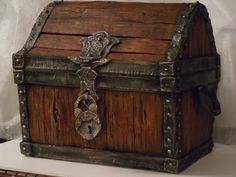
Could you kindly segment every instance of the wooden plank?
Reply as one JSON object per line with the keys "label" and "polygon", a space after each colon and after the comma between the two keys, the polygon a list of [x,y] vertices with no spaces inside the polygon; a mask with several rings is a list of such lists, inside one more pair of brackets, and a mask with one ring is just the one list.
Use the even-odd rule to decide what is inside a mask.
{"label": "wooden plank", "polygon": [[173,10],[178,8],[182,8],[182,7],[187,4],[183,3],[153,3],[147,2],[149,3],[141,2],[120,2],[112,1],[114,2],[108,1],[92,1],[88,2],[82,1],[84,2],[64,2],[60,4],[57,5],[57,8],[61,10],[69,10],[73,8],[76,9],[82,8],[91,9],[113,9],[111,10],[118,9],[127,9],[138,10],[142,9],[149,10],[157,10],[155,11],[162,10],[169,10],[167,9]]}
{"label": "wooden plank", "polygon": [[64,2],[55,7],[44,28],[42,33],[69,34],[74,34],[89,35],[95,33],[93,32],[104,30],[110,33],[114,36],[123,36],[151,38],[162,39],[171,39],[174,31],[177,18],[180,13],[185,5],[186,4],[167,4],[145,3],[136,3],[106,2]]}
{"label": "wooden plank", "polygon": [[158,39],[171,39],[175,30],[176,26],[177,25],[171,24],[148,24],[133,22],[118,22],[114,23],[113,21],[103,21],[102,19],[98,20],[81,18],[71,19],[61,19],[63,18],[55,19],[51,19],[49,18],[44,27],[42,31],[44,33],[63,34],[86,35],[90,35],[98,31],[106,31],[109,33],[113,36],[134,37],[138,37]]}
{"label": "wooden plank", "polygon": [[107,123],[107,145],[109,150],[124,151],[124,150],[130,152],[134,151],[133,146],[134,131],[133,120],[133,97],[132,93],[124,92],[115,92],[107,91],[105,94],[105,100],[106,108],[105,115]]}
{"label": "wooden plank", "polygon": [[[46,141],[44,133],[44,127],[41,126],[40,117],[44,117],[45,116],[44,113],[44,92],[43,87],[37,87],[39,88],[33,91],[30,91],[30,89],[27,89],[27,100],[29,104],[27,105],[28,107],[28,111],[29,117],[32,117],[36,119],[32,120],[29,120],[30,127],[34,127],[32,128],[30,130],[30,137],[33,138],[34,141]],[[33,111],[30,110],[41,110],[41,112]]]}
{"label": "wooden plank", "polygon": [[[158,61],[165,58],[166,55],[152,54],[141,54],[123,53],[110,53],[107,58],[111,59],[112,60],[126,60],[145,61]],[[78,56],[80,55],[80,51],[76,50],[63,50],[57,49],[39,48],[33,48],[27,55],[27,57],[36,56],[51,56],[55,57],[60,56],[64,57],[71,56]]]}
{"label": "wooden plank", "polygon": [[184,155],[188,153],[195,148],[208,141],[211,137],[212,130],[213,120],[214,119],[210,112],[207,111],[203,106],[199,99],[199,98],[198,94],[196,90],[194,91],[195,90],[184,93],[182,100],[182,116],[183,114],[182,121],[182,128],[183,132],[182,139],[183,144],[182,145],[182,154]]}
{"label": "wooden plank", "polygon": [[[111,52],[137,53],[154,54],[166,54],[169,46],[170,45],[170,41],[160,40],[147,39],[139,38],[120,38],[121,43],[117,45],[112,48]],[[41,34],[35,45],[35,47],[51,48],[55,49],[72,50],[82,50],[81,38],[83,38],[81,36],[61,35]]]}
{"label": "wooden plank", "polygon": [[[103,140],[106,133],[101,133],[96,139],[89,141],[82,139],[80,135],[76,132],[75,128],[74,107],[74,103],[77,98],[79,92],[79,88],[72,88],[56,87],[58,88],[43,86],[29,86],[27,94],[28,94],[28,105],[30,121],[30,130],[31,138],[32,142],[46,144],[64,145],[77,146],[79,145],[85,147],[99,147],[103,146]],[[36,106],[41,105],[43,106]]]}
{"label": "wooden plank", "polygon": [[138,94],[133,96],[134,123],[134,148],[137,152],[141,152],[148,151],[153,154],[161,153],[163,140],[162,138],[163,126],[163,111],[162,98],[158,95],[154,94],[150,94],[140,93]]}
{"label": "wooden plank", "polygon": [[[133,7],[127,3],[121,4],[123,3],[115,3],[115,6],[111,3],[107,4],[108,3],[75,3],[69,7],[67,3],[65,4],[61,4],[55,7],[50,17],[52,19],[61,18],[65,19],[78,18],[95,19],[99,19],[105,21],[110,21],[117,22],[124,21],[146,23],[167,23],[176,24],[177,18],[180,12],[183,8],[184,4],[179,4],[174,6],[170,5],[158,4],[148,4],[140,3],[142,4],[131,3]],[[142,8],[139,6],[142,5]]]}

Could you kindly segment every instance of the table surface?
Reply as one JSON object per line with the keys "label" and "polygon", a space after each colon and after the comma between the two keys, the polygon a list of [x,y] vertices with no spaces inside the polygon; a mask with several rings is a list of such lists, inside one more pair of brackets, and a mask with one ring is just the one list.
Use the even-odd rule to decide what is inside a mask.
{"label": "table surface", "polygon": [[[16,139],[5,143],[0,144],[0,169],[5,169],[9,170],[22,171],[32,173],[44,174],[65,177],[177,177],[175,175],[144,170],[128,169],[129,168],[112,167],[99,165],[79,163],[44,159],[28,157],[25,156],[20,153],[19,144],[20,140]],[[193,177],[236,177],[236,146],[228,146],[216,143],[212,153],[198,161],[186,170],[178,176]]]}

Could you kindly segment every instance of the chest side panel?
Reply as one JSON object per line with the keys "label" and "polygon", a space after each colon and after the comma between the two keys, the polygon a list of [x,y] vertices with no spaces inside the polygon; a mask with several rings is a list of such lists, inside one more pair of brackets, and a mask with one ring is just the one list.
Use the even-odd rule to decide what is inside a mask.
{"label": "chest side panel", "polygon": [[101,149],[129,152],[136,152],[150,154],[160,154],[162,150],[162,100],[160,96],[156,94],[132,92],[116,92],[112,91],[100,92],[99,109],[99,114],[101,115],[102,129],[98,136],[93,140],[88,141],[83,139],[75,130],[75,118],[73,113],[74,103],[79,92],[78,88],[51,87],[45,86],[28,86],[28,99],[29,119],[31,139],[32,142],[45,144],[65,146],[75,146],[84,148]]}
{"label": "chest side panel", "polygon": [[[183,125],[182,129],[183,133],[183,142],[182,140],[183,152],[181,153],[185,154],[207,141],[211,138],[213,122],[213,115],[204,106],[205,103],[202,102],[197,88],[194,89],[183,94],[183,102],[182,106],[183,118]],[[207,25],[207,19],[203,17],[201,13],[200,13],[195,16],[193,20],[193,24],[191,28],[189,36],[184,49],[183,56],[185,58],[189,58],[191,61],[191,58],[195,57],[210,56],[215,55],[214,46],[211,41],[210,36],[211,31]],[[213,83],[211,84],[215,85],[218,83]],[[204,71],[209,73],[209,70]]]}

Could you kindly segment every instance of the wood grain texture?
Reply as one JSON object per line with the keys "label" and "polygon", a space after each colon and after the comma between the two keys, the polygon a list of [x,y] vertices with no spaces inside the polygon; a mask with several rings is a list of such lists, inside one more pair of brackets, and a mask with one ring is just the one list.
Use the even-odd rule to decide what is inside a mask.
{"label": "wood grain texture", "polygon": [[79,2],[73,1],[75,2],[64,2],[60,4],[57,5],[58,9],[62,10],[78,9],[82,8],[83,9],[98,9],[102,10],[107,9],[121,9],[126,8],[128,11],[129,9],[136,10],[153,10],[157,11],[164,10],[171,11],[175,10],[179,8],[181,8],[186,4],[176,3],[155,3],[135,2],[122,2],[112,1],[114,2],[108,1],[98,1],[84,2],[86,1]]}
{"label": "wood grain texture", "polygon": [[[101,19],[105,21],[113,21],[115,22],[120,21],[124,21],[148,23],[165,23],[176,24],[176,17],[180,12],[182,10],[183,4],[170,5],[164,4],[159,4],[133,3],[126,3],[116,2],[112,3],[102,2],[85,3],[81,3],[75,3],[70,5],[67,3],[61,4],[55,7],[54,11],[52,13],[51,18],[54,19],[62,18],[66,19],[71,18],[80,18],[82,17],[88,19]],[[129,9],[132,8],[132,10]]]}
{"label": "wood grain texture", "polygon": [[28,99],[29,119],[31,139],[31,142],[54,145],[59,145],[76,146],[84,148],[102,149],[126,152],[135,152],[147,154],[160,154],[162,150],[162,99],[158,94],[130,92],[118,92],[108,91],[100,93],[99,108],[99,112],[102,123],[102,130],[97,137],[93,140],[88,141],[81,138],[81,137],[75,130],[75,119],[73,114],[74,104],[75,101],[79,92],[78,88],[51,87],[45,86],[36,86],[30,85],[27,90],[28,94]]}
{"label": "wood grain texture", "polygon": [[182,129],[183,133],[182,137],[183,141],[182,146],[182,155],[186,154],[195,148],[203,144],[209,140],[210,140],[211,136],[213,123],[213,119],[214,119],[212,115],[207,109],[203,107],[203,105],[200,101],[199,95],[198,94],[196,90],[193,90],[186,93],[184,93],[182,100],[182,114],[183,112],[182,121]]}
{"label": "wood grain texture", "polygon": [[143,60],[158,61],[161,59],[165,58],[171,40],[176,27],[177,18],[182,9],[184,8],[185,4],[167,4],[145,3],[105,2],[64,2],[58,4],[53,10],[32,50],[29,52],[29,56],[33,54],[58,56],[79,55],[82,47],[80,40],[82,36],[86,36],[91,35],[96,32],[105,30],[113,36],[120,38],[121,43],[118,45],[113,47],[109,57],[110,59],[127,60]]}
{"label": "wood grain texture", "polygon": [[[108,53],[110,54],[106,57],[112,60],[127,60],[146,61],[157,61],[161,60],[165,58],[165,55],[149,54],[142,54],[124,53]],[[81,52],[82,51],[74,50],[64,50],[58,49],[40,48],[33,48],[27,55],[27,57],[44,56],[50,56],[55,57],[60,56],[64,57],[73,56],[79,56]]]}
{"label": "wood grain texture", "polygon": [[211,44],[210,43],[209,34],[207,29],[207,25],[205,19],[199,14],[195,16],[193,20],[193,24],[191,27],[190,33],[186,42],[183,54],[183,58],[192,58],[196,57],[209,56],[214,55]]}
{"label": "wood grain texture", "polygon": [[99,6],[94,6],[89,5],[85,6],[81,5],[68,7],[62,4],[57,6],[56,7],[52,13],[51,18],[52,19],[60,19],[58,18],[67,19],[72,19],[79,18],[92,19],[97,20],[97,19],[105,21],[124,22],[139,22],[147,24],[154,23],[164,23],[175,24],[176,22],[176,17],[179,13],[182,8],[183,4],[178,4],[178,7],[174,6],[164,6],[162,3],[159,7],[159,4],[157,8],[155,3],[153,8],[144,8],[146,9],[140,8],[135,8],[133,4],[132,6],[132,10],[130,10],[127,6],[119,7],[115,6],[104,8],[103,8]]}
{"label": "wood grain texture", "polygon": [[[118,39],[122,42],[120,44],[113,47],[111,51],[111,52],[122,53],[127,53],[152,54],[166,54],[167,51],[169,46],[170,41],[160,40],[149,39],[135,38],[120,38]],[[82,36],[61,35],[41,34],[36,44],[35,43],[35,47],[44,48],[60,49],[65,50],[77,50],[81,51],[82,49],[82,45],[81,40]]]}
{"label": "wood grain texture", "polygon": [[125,22],[118,22],[114,23],[113,21],[106,21],[90,19],[49,19],[45,25],[42,33],[64,34],[77,35],[90,35],[98,31],[106,31],[113,36],[132,37],[152,38],[157,39],[171,39],[175,30],[176,26],[177,25],[171,24],[149,24]]}
{"label": "wood grain texture", "polygon": [[114,3],[102,2],[82,2],[77,3],[62,3],[55,7],[43,30],[43,33],[70,34],[78,34],[89,35],[97,31],[105,30],[114,36],[144,37],[162,39],[171,39],[174,31],[176,22],[178,15],[184,6],[184,4],[174,4],[176,5],[160,4],[132,3],[112,2]]}
{"label": "wood grain texture", "polygon": [[[213,122],[213,115],[207,111],[207,110],[200,101],[200,98],[196,88],[192,90],[187,92],[183,94],[182,105],[183,118],[182,123],[183,124],[182,129],[182,145],[183,149],[181,154],[184,155],[207,141],[211,138]],[[186,45],[183,54],[184,58],[188,58],[205,56],[209,56],[214,54],[211,45],[210,47],[209,33],[208,33],[205,19],[199,14],[194,17],[193,23],[187,42],[186,40]]]}

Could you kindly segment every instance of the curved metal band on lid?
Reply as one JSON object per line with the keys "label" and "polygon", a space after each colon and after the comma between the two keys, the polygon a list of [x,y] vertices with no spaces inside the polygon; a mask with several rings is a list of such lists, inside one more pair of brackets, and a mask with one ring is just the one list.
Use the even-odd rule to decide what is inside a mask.
{"label": "curved metal band on lid", "polygon": [[31,147],[29,143],[30,141],[29,120],[28,116],[27,97],[27,91],[25,79],[26,78],[25,71],[26,64],[25,60],[25,56],[30,50],[34,45],[47,20],[51,13],[54,8],[59,2],[52,2],[46,6],[40,14],[35,23],[29,36],[21,50],[20,50],[16,53],[13,54],[12,59],[13,67],[14,71],[14,80],[16,84],[18,84],[19,107],[19,108],[21,120],[22,136],[23,140],[20,145],[21,151],[22,154],[27,155],[27,156],[32,154]]}

